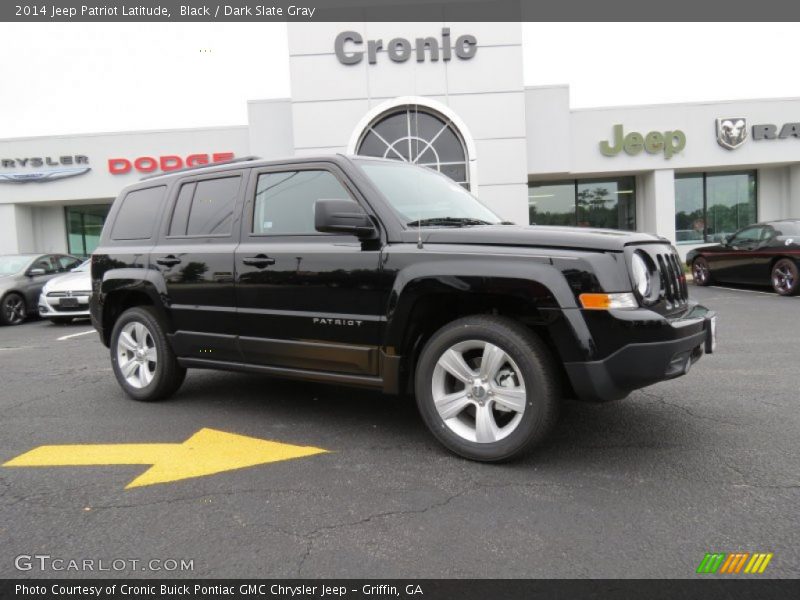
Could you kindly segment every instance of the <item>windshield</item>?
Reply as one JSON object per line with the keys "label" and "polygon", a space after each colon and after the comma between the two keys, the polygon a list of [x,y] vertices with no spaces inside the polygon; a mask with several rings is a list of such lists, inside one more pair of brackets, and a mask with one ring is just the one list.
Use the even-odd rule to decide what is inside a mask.
{"label": "windshield", "polygon": [[30,256],[8,255],[4,256],[0,256],[0,276],[13,274],[18,272],[28,265],[33,257]]}
{"label": "windshield", "polygon": [[491,224],[499,224],[502,220],[462,187],[448,178],[430,169],[402,163],[363,161],[357,161],[362,169],[408,226],[439,226],[446,225],[457,226]]}
{"label": "windshield", "polygon": [[71,270],[73,272],[84,272],[89,270],[90,269],[91,261],[92,260],[88,259],[76,267]]}

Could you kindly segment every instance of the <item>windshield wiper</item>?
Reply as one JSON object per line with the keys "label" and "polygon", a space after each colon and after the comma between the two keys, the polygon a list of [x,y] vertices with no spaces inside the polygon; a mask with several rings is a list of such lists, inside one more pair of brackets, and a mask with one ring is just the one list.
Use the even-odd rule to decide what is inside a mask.
{"label": "windshield wiper", "polygon": [[408,222],[406,225],[410,227],[433,226],[440,225],[460,227],[462,226],[481,225],[489,225],[492,224],[484,220],[464,217],[434,217]]}

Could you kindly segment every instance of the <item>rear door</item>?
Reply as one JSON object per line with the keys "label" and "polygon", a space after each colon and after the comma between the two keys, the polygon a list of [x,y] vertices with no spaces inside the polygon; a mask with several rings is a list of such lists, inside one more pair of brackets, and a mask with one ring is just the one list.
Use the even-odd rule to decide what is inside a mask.
{"label": "rear door", "polygon": [[213,360],[234,361],[240,359],[236,341],[236,305],[234,283],[234,252],[239,239],[241,207],[247,179],[247,170],[233,170],[181,179],[172,189],[172,196],[158,244],[153,250],[151,257],[151,267],[160,271],[166,284],[166,301],[171,311],[175,331],[172,337],[173,346],[178,356]]}
{"label": "rear door", "polygon": [[383,279],[380,262],[380,240],[361,243],[355,236],[319,233],[314,228],[314,203],[320,199],[353,199],[369,210],[355,188],[338,168],[328,163],[308,163],[299,165],[254,169],[251,176],[244,213],[242,239],[236,254],[237,294],[240,346],[248,363],[344,374],[374,376],[378,371],[378,350],[385,321],[383,314],[389,282]]}

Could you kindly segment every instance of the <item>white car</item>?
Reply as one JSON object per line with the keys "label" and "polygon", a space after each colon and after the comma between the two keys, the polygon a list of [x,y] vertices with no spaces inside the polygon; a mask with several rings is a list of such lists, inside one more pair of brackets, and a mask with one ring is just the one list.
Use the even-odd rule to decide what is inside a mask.
{"label": "white car", "polygon": [[90,261],[87,260],[68,273],[49,280],[44,286],[38,301],[39,315],[58,324],[70,323],[74,318],[86,318],[90,317],[89,306],[89,299],[91,295],[91,284]]}

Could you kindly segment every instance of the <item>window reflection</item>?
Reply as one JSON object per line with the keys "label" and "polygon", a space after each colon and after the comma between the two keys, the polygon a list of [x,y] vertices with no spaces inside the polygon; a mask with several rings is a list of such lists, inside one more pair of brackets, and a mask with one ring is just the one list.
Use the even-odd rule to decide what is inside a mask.
{"label": "window reflection", "polygon": [[564,182],[550,182],[534,183],[529,186],[529,223],[540,225],[561,225],[606,228],[625,230],[635,230],[635,189],[633,177],[623,177],[591,180],[572,180]]}

